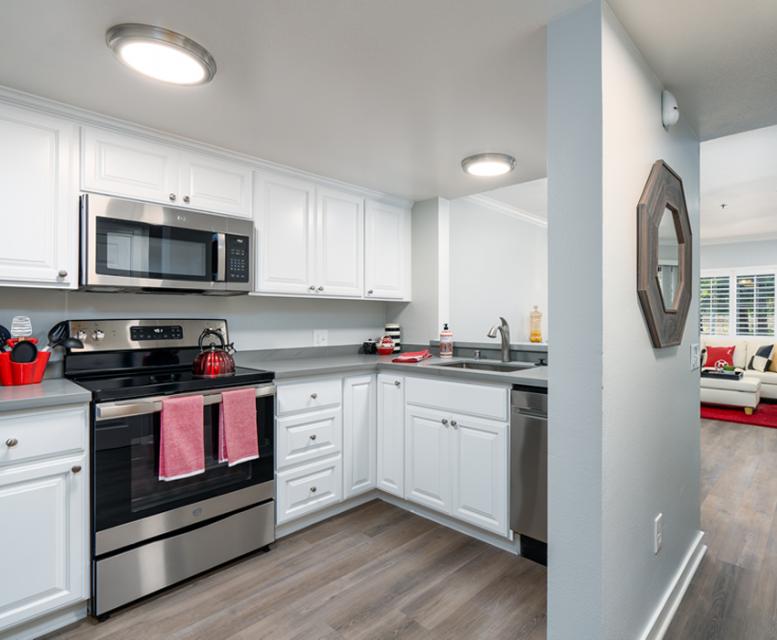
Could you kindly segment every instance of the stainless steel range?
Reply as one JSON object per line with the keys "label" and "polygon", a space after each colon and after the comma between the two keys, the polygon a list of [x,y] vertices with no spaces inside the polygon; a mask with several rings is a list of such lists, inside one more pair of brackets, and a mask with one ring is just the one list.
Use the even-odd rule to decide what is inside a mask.
{"label": "stainless steel range", "polygon": [[[275,390],[272,372],[237,367],[234,375],[215,377],[197,377],[191,367],[198,352],[198,340],[204,329],[219,331],[228,343],[226,320],[75,320],[69,321],[70,335],[84,340],[84,350],[72,350],[65,357],[65,376],[92,391],[91,444],[92,614],[99,617],[130,602],[240,556],[265,547],[274,541],[273,420]],[[204,396],[203,435],[205,442],[205,473],[169,482],[159,480],[160,411],[163,398],[196,394]],[[218,437],[221,390],[248,387],[255,390],[260,458],[232,466],[218,461]]]}

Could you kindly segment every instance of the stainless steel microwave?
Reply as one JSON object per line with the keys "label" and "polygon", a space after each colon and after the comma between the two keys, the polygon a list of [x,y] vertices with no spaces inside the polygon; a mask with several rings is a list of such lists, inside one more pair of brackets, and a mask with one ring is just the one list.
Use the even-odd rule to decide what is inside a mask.
{"label": "stainless steel microwave", "polygon": [[183,209],[92,194],[83,194],[80,199],[81,225],[80,258],[80,285],[82,289],[96,291],[133,291],[199,293],[215,295],[234,295],[247,293],[253,289],[253,225],[251,221],[193,212]]}

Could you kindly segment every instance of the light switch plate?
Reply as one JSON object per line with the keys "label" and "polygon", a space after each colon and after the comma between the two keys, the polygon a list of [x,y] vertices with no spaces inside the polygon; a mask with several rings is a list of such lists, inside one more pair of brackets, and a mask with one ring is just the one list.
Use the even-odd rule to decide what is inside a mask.
{"label": "light switch plate", "polygon": [[313,330],[313,346],[319,347],[322,346],[327,346],[328,342],[328,330]]}
{"label": "light switch plate", "polygon": [[701,349],[699,343],[694,343],[690,345],[690,358],[691,370],[695,370],[700,368]]}

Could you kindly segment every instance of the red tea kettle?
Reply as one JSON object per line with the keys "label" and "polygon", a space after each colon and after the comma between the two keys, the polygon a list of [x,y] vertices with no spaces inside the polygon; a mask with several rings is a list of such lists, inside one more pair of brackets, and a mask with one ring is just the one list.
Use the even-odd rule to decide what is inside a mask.
{"label": "red tea kettle", "polygon": [[[229,350],[231,346],[226,344],[224,337],[219,330],[208,328],[201,333],[198,343],[201,352],[196,357],[193,364],[193,370],[195,375],[212,377],[215,376],[234,374],[235,370],[235,362]],[[206,347],[203,346],[203,341],[209,336],[214,336],[218,338],[219,345],[212,343]]]}

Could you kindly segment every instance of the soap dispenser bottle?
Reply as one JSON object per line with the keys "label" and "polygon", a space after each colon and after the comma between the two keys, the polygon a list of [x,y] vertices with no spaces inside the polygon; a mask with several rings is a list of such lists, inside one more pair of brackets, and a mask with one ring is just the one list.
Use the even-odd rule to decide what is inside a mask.
{"label": "soap dispenser bottle", "polygon": [[449,328],[446,322],[440,334],[440,358],[452,358],[454,345],[453,342],[453,333]]}

